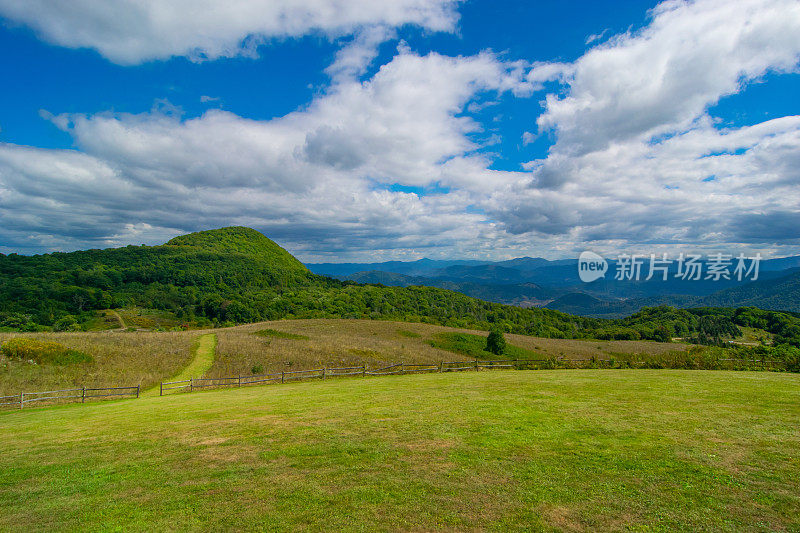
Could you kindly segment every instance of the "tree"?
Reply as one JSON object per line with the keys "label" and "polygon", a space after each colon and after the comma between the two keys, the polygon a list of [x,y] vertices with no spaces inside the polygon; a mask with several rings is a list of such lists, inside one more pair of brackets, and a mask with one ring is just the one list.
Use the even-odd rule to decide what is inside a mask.
{"label": "tree", "polygon": [[78,331],[80,328],[77,321],[76,317],[72,315],[67,315],[57,320],[53,325],[53,331],[61,332],[66,331]]}
{"label": "tree", "polygon": [[505,351],[506,347],[506,343],[502,332],[498,330],[492,330],[487,337],[487,341],[485,350],[492,353],[496,355],[502,355]]}

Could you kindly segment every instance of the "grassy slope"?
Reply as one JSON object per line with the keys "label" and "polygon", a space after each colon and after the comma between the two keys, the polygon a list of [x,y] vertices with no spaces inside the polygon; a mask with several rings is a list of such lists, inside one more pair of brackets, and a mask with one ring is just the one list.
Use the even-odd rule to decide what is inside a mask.
{"label": "grassy slope", "polygon": [[187,322],[176,317],[174,313],[168,311],[135,307],[126,307],[128,308],[108,309],[95,311],[95,317],[84,325],[87,331],[124,330],[130,328],[141,330],[152,330],[158,328],[172,328]]}
{"label": "grassy slope", "polygon": [[205,334],[198,339],[194,354],[194,358],[190,364],[179,373],[173,377],[175,381],[201,377],[209,370],[213,363],[217,339],[215,334]]}
{"label": "grassy slope", "polygon": [[792,374],[685,371],[576,371],[494,372],[338,380],[236,389],[119,402],[0,413],[0,529],[25,529],[236,530],[455,530],[527,528],[534,530],[767,530],[800,528],[800,377]]}
{"label": "grassy slope", "polygon": [[499,355],[486,351],[487,337],[483,335],[460,333],[445,332],[434,335],[430,342],[431,346],[450,351],[454,353],[467,356],[471,358],[488,360],[507,359],[541,359],[542,355],[536,352],[519,347],[510,343],[506,344],[504,352]]}
{"label": "grassy slope", "polygon": [[[381,366],[402,361],[410,363],[428,363],[464,358],[449,351],[432,347],[429,342],[441,333],[465,333],[486,336],[486,332],[415,323],[384,321],[311,319],[274,321],[217,330],[219,341],[216,360],[209,374],[215,377],[248,374],[254,365],[261,365],[267,373],[287,369],[319,368],[323,366]],[[629,354],[643,353],[658,356],[673,351],[686,351],[686,344],[642,341],[593,341],[546,339],[516,335],[505,335],[509,344],[515,345],[545,357],[587,359],[593,356],[608,358],[620,353]],[[252,334],[267,329],[303,336],[308,339],[286,339],[273,336],[261,336]]]}
{"label": "grassy slope", "polygon": [[[193,348],[193,359],[185,368],[175,375],[168,379],[168,381],[183,381],[192,378],[199,378],[206,374],[213,364],[217,342],[217,338],[215,334],[204,334],[197,339]],[[159,393],[161,387],[155,386],[143,393],[144,396],[151,396]]]}
{"label": "grassy slope", "polygon": [[62,366],[52,365],[32,365],[25,361],[10,360],[0,355],[0,395],[17,394],[21,391],[40,391],[73,387],[133,386],[140,385],[144,388],[153,386],[175,374],[188,365],[192,358],[191,346],[198,333],[192,332],[124,332],[60,333],[0,333],[0,344],[16,336],[21,336],[57,342],[69,348],[76,349],[91,355],[95,360],[91,363]]}
{"label": "grassy slope", "polygon": [[[212,330],[218,339],[217,354],[208,374],[215,377],[250,374],[254,365],[260,365],[268,372],[295,369],[362,365],[375,366],[402,361],[426,363],[460,358],[451,352],[430,347],[428,341],[440,332],[459,332],[486,335],[486,333],[431,325],[384,321],[316,319],[266,322]],[[181,332],[109,332],[21,334],[0,332],[0,343],[16,335],[51,340],[88,353],[95,358],[95,363],[65,367],[33,366],[23,362],[0,359],[0,394],[15,394],[21,391],[36,391],[77,386],[136,386],[149,387],[170,379],[187,366],[192,359],[191,346],[199,336],[210,330]],[[675,350],[686,350],[686,344],[634,341],[586,341],[547,339],[507,334],[508,342],[547,356],[587,359],[593,355],[608,357],[616,353],[636,353],[661,354]],[[257,331],[268,329],[308,337],[300,339],[253,335]],[[133,313],[123,315],[127,324],[132,322]]]}

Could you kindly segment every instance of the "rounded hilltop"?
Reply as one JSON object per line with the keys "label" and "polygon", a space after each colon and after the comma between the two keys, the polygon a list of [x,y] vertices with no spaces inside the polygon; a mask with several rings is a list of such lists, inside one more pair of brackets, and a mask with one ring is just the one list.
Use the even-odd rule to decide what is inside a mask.
{"label": "rounded hilltop", "polygon": [[198,251],[204,251],[216,254],[239,254],[251,256],[267,261],[273,266],[288,270],[308,272],[307,268],[297,259],[276,243],[258,231],[251,228],[240,226],[232,226],[223,228],[201,231],[175,237],[162,246],[169,247],[191,247]]}

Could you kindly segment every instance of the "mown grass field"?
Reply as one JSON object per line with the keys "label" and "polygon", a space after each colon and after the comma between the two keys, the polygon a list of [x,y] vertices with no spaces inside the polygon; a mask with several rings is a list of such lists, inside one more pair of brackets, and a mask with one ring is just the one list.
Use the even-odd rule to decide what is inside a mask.
{"label": "mown grass field", "polygon": [[215,391],[94,404],[62,406],[0,413],[0,530],[192,530],[419,531],[442,530],[623,531],[795,531],[800,529],[800,378],[797,374],[657,370],[559,370],[551,371],[508,371],[344,379]]}

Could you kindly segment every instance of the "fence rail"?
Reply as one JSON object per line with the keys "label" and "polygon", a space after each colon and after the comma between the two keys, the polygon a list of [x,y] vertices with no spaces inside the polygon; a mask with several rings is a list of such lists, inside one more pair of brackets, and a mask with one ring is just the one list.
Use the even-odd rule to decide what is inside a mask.
{"label": "fence rail", "polygon": [[19,404],[19,401],[20,395],[12,395],[10,396],[0,396],[0,405],[12,405]]}
{"label": "fence rail", "polygon": [[350,367],[332,368],[328,368],[324,369],[324,377],[337,377],[341,376],[362,375],[366,374],[366,364],[361,366]]}
{"label": "fence rail", "polygon": [[470,370],[515,368],[526,364],[529,360],[474,360],[472,361],[447,361],[436,363],[397,363],[373,369],[367,369],[366,365],[358,366],[293,370],[247,376],[238,376],[203,378],[192,378],[188,380],[161,383],[160,392],[162,396],[169,391],[187,390],[190,392],[196,389],[232,386],[240,386],[314,379],[323,379],[348,376],[381,376],[403,374],[428,373]]}
{"label": "fence rail", "polygon": [[398,373],[401,371],[392,370],[402,366],[402,363],[395,364],[380,368],[371,371],[367,371],[364,373],[371,375],[388,375]]}
{"label": "fence rail", "polygon": [[164,382],[160,383],[160,396],[163,396],[164,391],[182,389],[191,388],[191,380],[183,380],[179,381],[169,382]]}
{"label": "fence rail", "polygon": [[39,402],[80,401],[82,404],[91,399],[129,396],[138,398],[140,394],[140,386],[131,386],[129,387],[86,387],[45,391],[25,392],[10,396],[0,396],[0,406],[15,406],[21,409],[27,404]]}
{"label": "fence rail", "polygon": [[[265,383],[273,383],[350,376],[381,376],[423,373],[446,372],[536,368],[552,368],[552,364],[564,365],[568,368],[584,368],[593,364],[602,364],[612,362],[610,358],[562,359],[536,358],[538,359],[512,359],[444,361],[437,363],[396,363],[381,367],[369,369],[365,365],[335,368],[321,368],[285,371],[259,375],[209,378],[197,378],[182,382],[162,383],[162,391],[187,389],[191,391],[200,388],[249,385]],[[779,367],[783,363],[777,360],[737,359],[720,359],[716,361],[740,363],[731,367],[749,364],[760,364],[764,369],[768,366],[772,368]],[[649,361],[625,361],[626,364],[640,366],[649,364]]]}
{"label": "fence rail", "polygon": [[239,378],[243,380],[241,384],[248,384],[263,383],[273,381],[277,381],[281,379],[282,373],[273,373],[271,374],[266,374],[256,375],[243,377]]}
{"label": "fence rail", "polygon": [[[471,361],[444,361],[437,363],[397,363],[373,369],[367,369],[366,365],[346,367],[293,370],[245,376],[236,376],[209,378],[191,378],[187,380],[161,382],[159,387],[161,396],[170,391],[182,391],[217,387],[253,385],[267,383],[284,383],[290,381],[351,376],[379,376],[433,372],[476,371],[485,370],[540,367],[541,363],[552,364],[554,359],[527,359],[481,360],[476,359]],[[23,392],[14,395],[0,396],[0,406],[14,406],[22,408],[27,404],[37,402],[84,401],[93,399],[131,396],[140,397],[140,386],[128,387],[88,387],[32,392]],[[714,361],[730,363],[733,370],[749,369],[754,365],[764,369],[785,369],[786,363],[775,359],[753,359],[721,358]],[[612,358],[563,359],[556,361],[562,365],[566,364],[568,368],[584,368],[588,365],[610,363]],[[648,361],[620,361],[632,366],[644,366],[654,362]]]}

